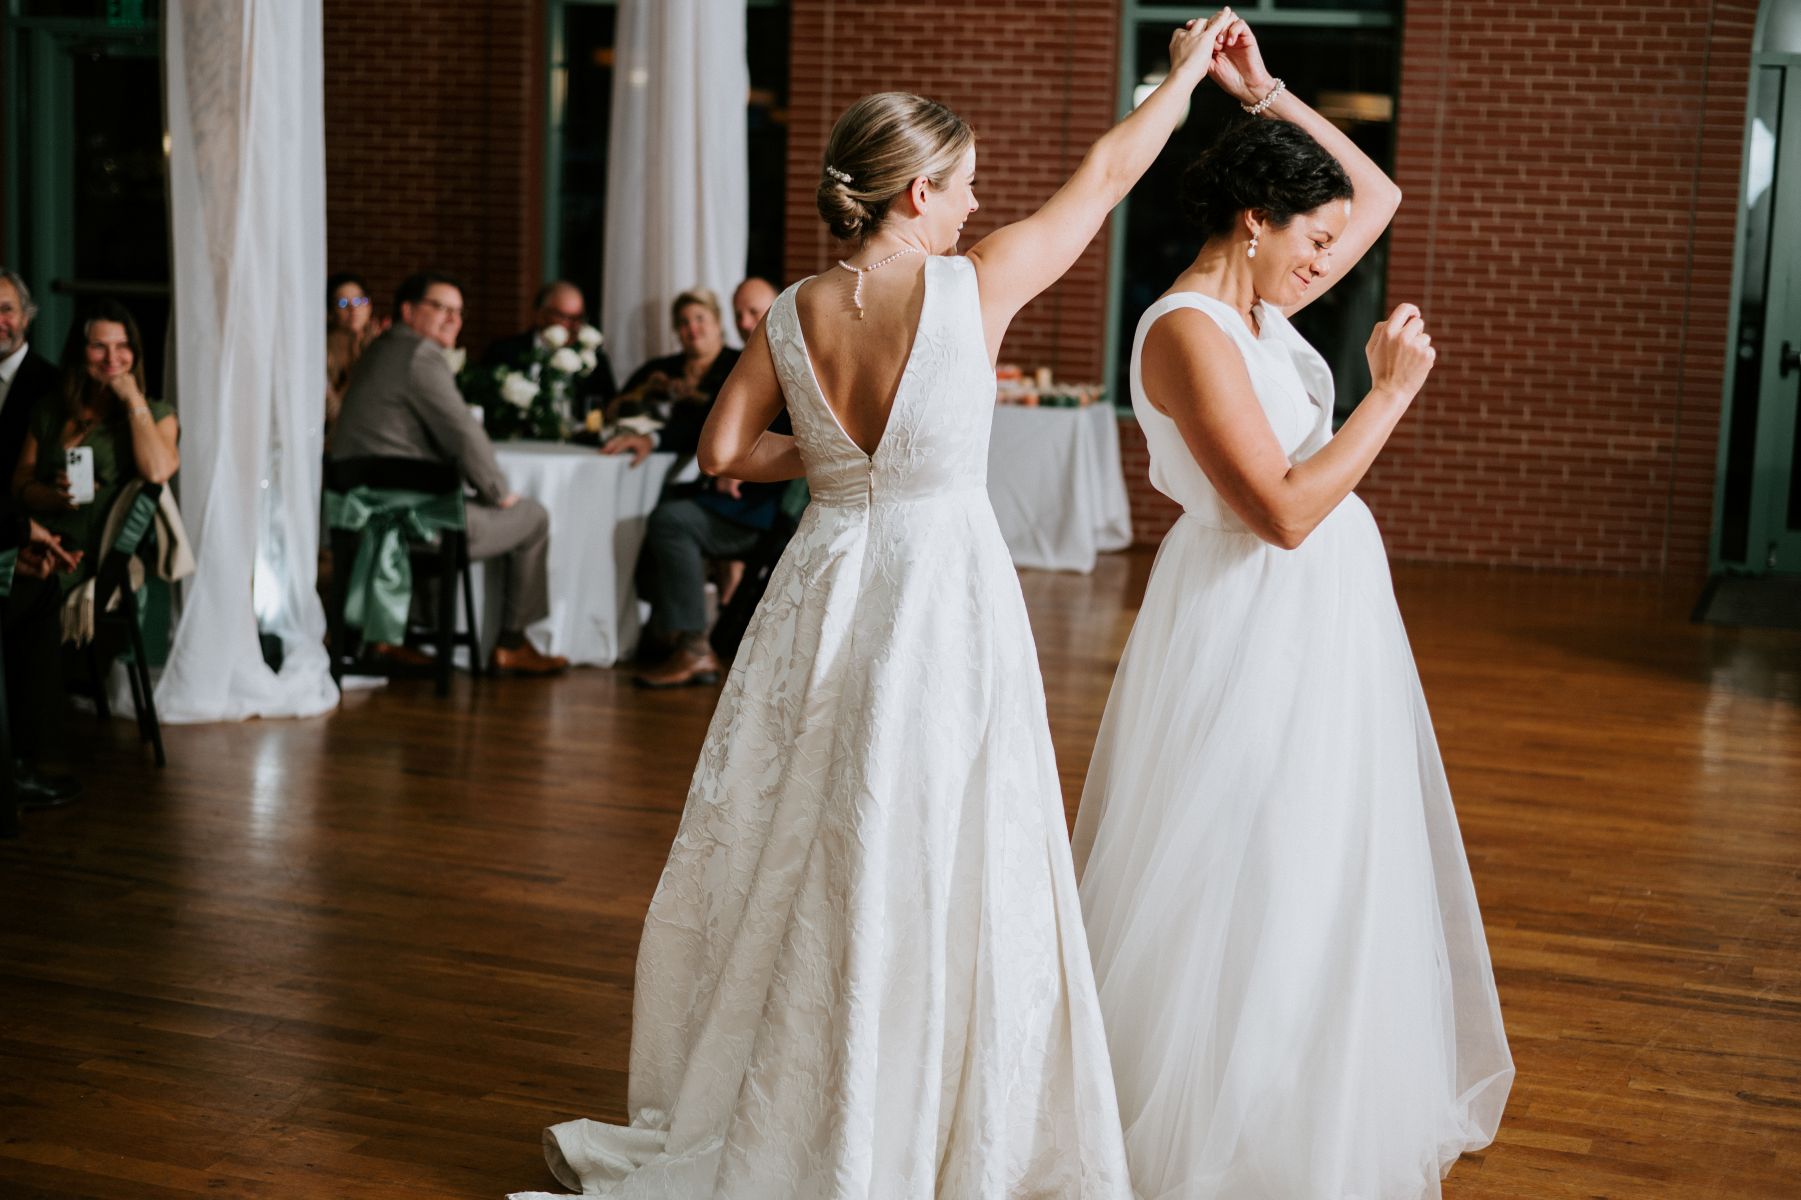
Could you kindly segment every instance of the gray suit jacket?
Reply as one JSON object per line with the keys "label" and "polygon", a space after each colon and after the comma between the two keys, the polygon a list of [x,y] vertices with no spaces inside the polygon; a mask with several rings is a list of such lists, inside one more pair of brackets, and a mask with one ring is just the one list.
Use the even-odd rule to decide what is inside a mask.
{"label": "gray suit jacket", "polygon": [[367,347],[353,369],[331,441],[330,454],[333,459],[373,456],[449,461],[455,463],[482,503],[495,506],[511,491],[497,462],[491,441],[467,408],[441,346],[398,323]]}

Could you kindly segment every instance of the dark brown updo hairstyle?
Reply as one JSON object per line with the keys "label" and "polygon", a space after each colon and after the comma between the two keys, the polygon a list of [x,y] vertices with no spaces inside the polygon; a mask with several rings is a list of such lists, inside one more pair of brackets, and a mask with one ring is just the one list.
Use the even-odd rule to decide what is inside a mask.
{"label": "dark brown updo hairstyle", "polygon": [[817,197],[817,208],[835,238],[861,245],[881,227],[891,204],[923,175],[934,189],[943,189],[975,139],[972,129],[943,104],[909,93],[887,92],[866,96],[849,107],[836,122],[828,140]]}
{"label": "dark brown updo hairstyle", "polygon": [[1204,240],[1230,232],[1240,212],[1262,211],[1276,228],[1285,228],[1295,217],[1334,200],[1351,200],[1354,193],[1350,178],[1338,161],[1306,131],[1287,121],[1250,119],[1231,123],[1183,174],[1180,197],[1191,228]]}

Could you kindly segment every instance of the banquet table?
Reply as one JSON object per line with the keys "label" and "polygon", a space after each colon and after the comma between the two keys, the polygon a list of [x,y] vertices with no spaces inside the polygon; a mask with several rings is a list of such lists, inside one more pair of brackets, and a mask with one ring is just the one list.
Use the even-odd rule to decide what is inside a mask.
{"label": "banquet table", "polygon": [[[676,456],[657,452],[633,468],[630,455],[602,456],[593,447],[546,442],[516,441],[496,444],[498,462],[514,491],[542,503],[551,517],[548,578],[551,614],[525,631],[533,644],[545,653],[565,655],[576,665],[609,665],[633,653],[641,627],[633,574],[648,519]],[[482,563],[475,563],[476,627],[481,631],[485,653],[490,651],[499,633],[497,620],[483,620],[482,613],[499,613],[503,579],[500,571],[484,571]]]}
{"label": "banquet table", "polygon": [[989,453],[988,492],[1004,537],[1017,567],[1087,573],[1093,570],[1098,552],[1122,550],[1132,543],[1130,511],[1120,455],[1117,415],[1112,405],[1103,403],[1073,409],[1007,405],[996,406]]}

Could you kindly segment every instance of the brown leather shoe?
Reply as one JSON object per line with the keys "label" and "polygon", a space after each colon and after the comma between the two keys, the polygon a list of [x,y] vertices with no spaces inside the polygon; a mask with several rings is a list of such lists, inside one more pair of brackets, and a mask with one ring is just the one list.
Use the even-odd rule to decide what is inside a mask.
{"label": "brown leather shoe", "polygon": [[566,657],[540,654],[529,642],[513,648],[497,646],[490,660],[490,668],[497,673],[508,673],[530,675],[546,675],[560,673],[568,668],[569,662]]}
{"label": "brown leather shoe", "polygon": [[719,661],[710,648],[683,647],[678,649],[660,665],[635,676],[635,683],[641,687],[659,689],[689,686],[709,686],[718,683],[720,671]]}
{"label": "brown leather shoe", "polygon": [[416,668],[428,668],[433,666],[436,660],[430,655],[416,648],[402,644],[372,643],[368,648],[368,654],[375,662],[383,665]]}

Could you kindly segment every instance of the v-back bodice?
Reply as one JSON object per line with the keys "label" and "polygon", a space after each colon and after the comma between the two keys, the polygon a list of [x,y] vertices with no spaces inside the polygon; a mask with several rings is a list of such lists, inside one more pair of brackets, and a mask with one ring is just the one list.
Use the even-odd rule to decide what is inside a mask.
{"label": "v-back bodice", "polygon": [[974,265],[963,257],[933,256],[924,266],[925,292],[914,342],[892,402],[887,425],[873,455],[866,454],[849,436],[823,395],[800,325],[796,303],[797,283],[782,293],[770,310],[766,332],[815,504],[837,507],[915,501],[984,487],[996,382],[985,344]]}
{"label": "v-back bodice", "polygon": [[1206,525],[1240,533],[1248,530],[1212,485],[1193,456],[1174,421],[1151,403],[1142,383],[1141,358],[1146,335],[1157,320],[1177,308],[1193,308],[1208,314],[1229,336],[1242,356],[1257,400],[1290,462],[1304,461],[1331,439],[1334,387],[1330,369],[1281,312],[1266,304],[1258,306],[1259,331],[1253,334],[1235,308],[1217,299],[1193,291],[1167,294],[1146,310],[1139,323],[1130,361],[1130,385],[1134,411],[1145,436],[1150,459],[1150,480],[1156,489],[1179,503],[1190,516]]}

